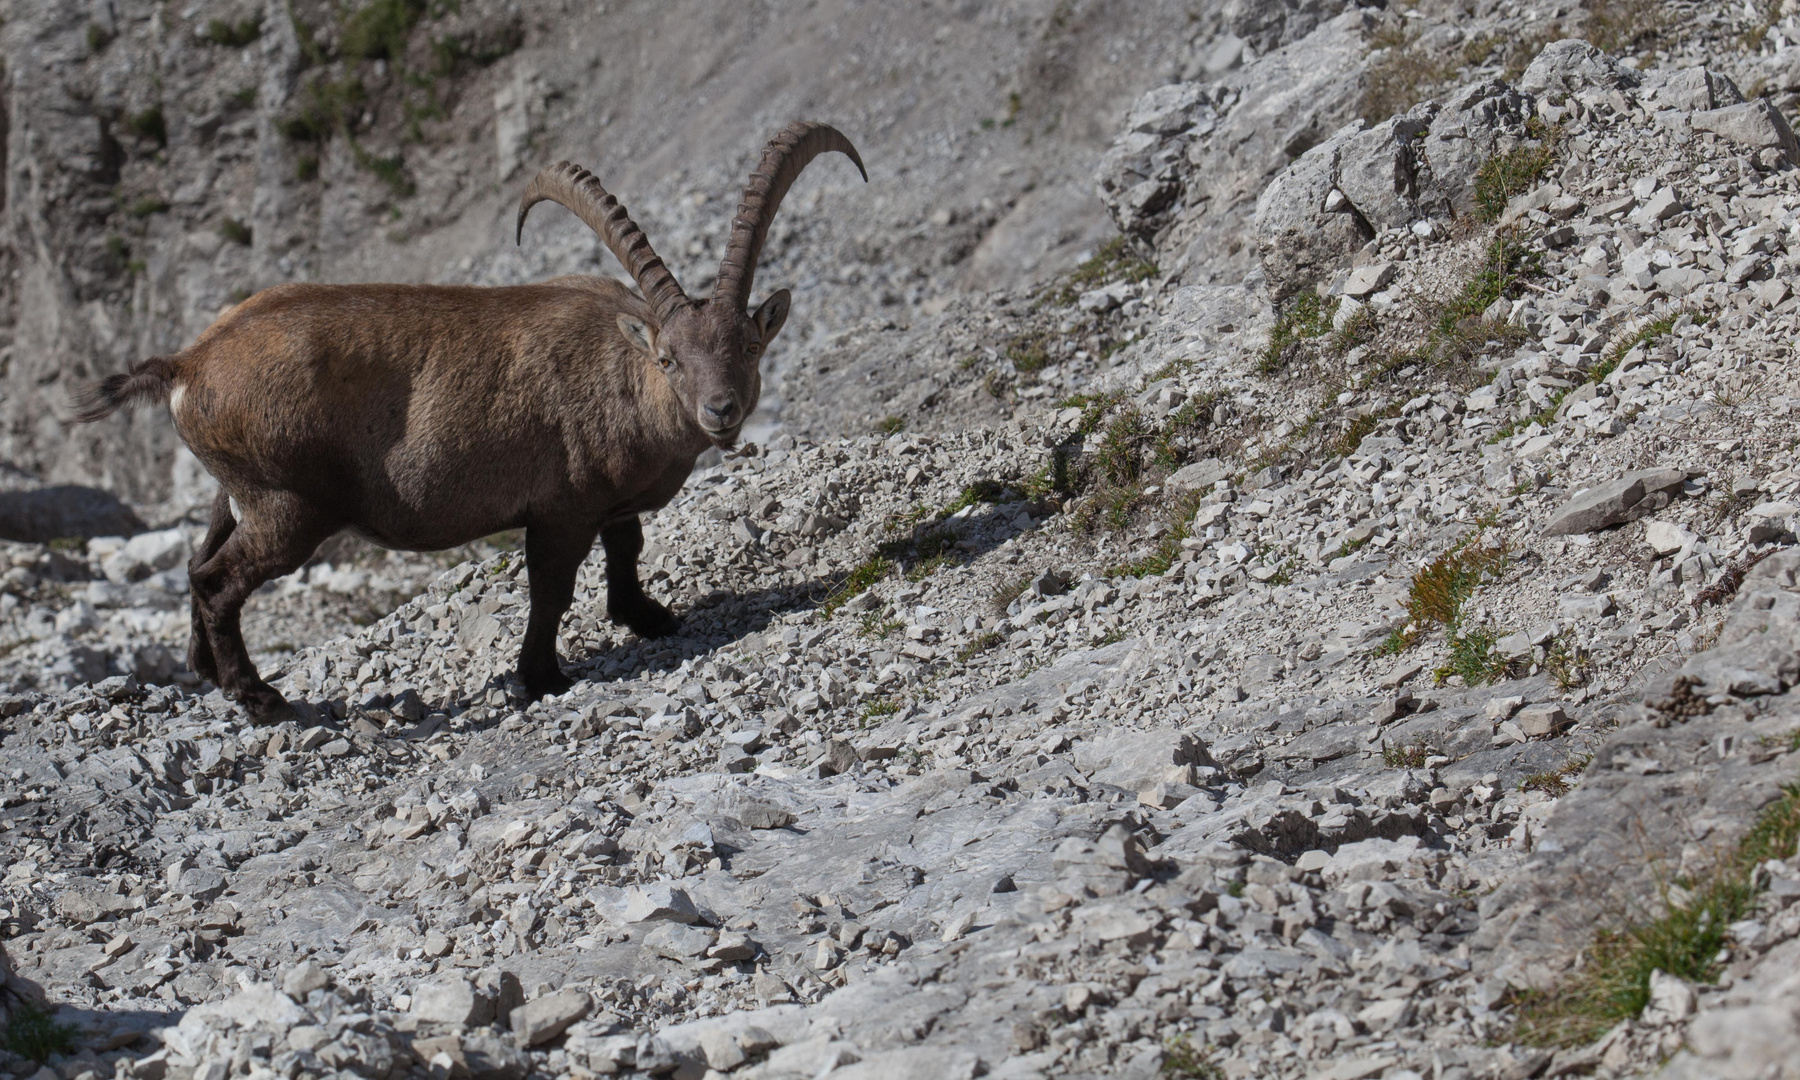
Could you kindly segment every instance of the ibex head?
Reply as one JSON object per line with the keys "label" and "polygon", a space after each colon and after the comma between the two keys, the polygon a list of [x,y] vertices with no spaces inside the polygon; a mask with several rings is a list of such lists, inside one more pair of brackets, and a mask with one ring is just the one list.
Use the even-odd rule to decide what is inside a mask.
{"label": "ibex head", "polygon": [[755,267],[771,222],[786,193],[806,165],[819,154],[836,150],[850,157],[867,181],[859,154],[847,138],[830,126],[796,121],[769,143],[744,192],[711,298],[691,301],[625,210],[588,171],[564,161],[537,174],[522,197],[518,217],[519,237],[530,207],[545,199],[564,205],[590,226],[633,276],[650,307],[651,320],[621,314],[618,327],[628,342],[662,370],[689,420],[715,445],[731,446],[760,397],[760,360],[788,317],[791,297],[786,288],[776,291],[751,312],[748,305]]}

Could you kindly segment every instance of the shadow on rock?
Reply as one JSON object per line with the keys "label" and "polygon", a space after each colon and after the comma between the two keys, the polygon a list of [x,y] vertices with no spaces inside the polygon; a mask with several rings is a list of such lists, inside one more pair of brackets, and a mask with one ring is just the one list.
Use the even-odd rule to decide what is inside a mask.
{"label": "shadow on rock", "polygon": [[146,526],[133,510],[108,491],[77,485],[55,485],[28,490],[0,491],[0,539],[22,542],[43,543],[65,538],[104,536],[128,536],[144,531]]}

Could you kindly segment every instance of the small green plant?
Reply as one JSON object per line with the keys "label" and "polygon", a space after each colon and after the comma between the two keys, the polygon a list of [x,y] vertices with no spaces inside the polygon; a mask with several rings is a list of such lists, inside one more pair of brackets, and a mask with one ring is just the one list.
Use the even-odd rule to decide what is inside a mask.
{"label": "small green plant", "polygon": [[209,20],[199,36],[204,40],[221,47],[241,48],[255,42],[262,34],[262,21],[260,16],[251,16],[234,22],[217,18]]}
{"label": "small green plant", "polygon": [[104,247],[108,262],[115,272],[123,271],[126,267],[130,256],[130,249],[128,243],[120,236],[116,234],[106,236]]}
{"label": "small green plant", "polygon": [[1454,547],[1415,572],[1409,589],[1408,612],[1413,621],[1420,626],[1432,624],[1454,627],[1460,623],[1463,607],[1485,576],[1498,576],[1505,566],[1505,549],[1481,547],[1476,539]]}
{"label": "small green plant", "polygon": [[346,57],[371,60],[380,59],[399,61],[404,55],[411,32],[426,10],[424,0],[372,0],[344,20],[339,38],[339,51]]}
{"label": "small green plant", "polygon": [[1511,199],[1530,190],[1557,162],[1557,152],[1554,145],[1547,143],[1523,145],[1490,158],[1480,166],[1475,177],[1474,200],[1477,217],[1484,221],[1495,221],[1502,215]]}
{"label": "small green plant", "polygon": [[1449,641],[1449,653],[1445,663],[1434,670],[1434,678],[1440,686],[1452,676],[1460,676],[1467,686],[1476,686],[1498,681],[1512,673],[1512,663],[1496,649],[1498,635],[1493,629],[1483,626],[1454,632]]}
{"label": "small green plant", "polygon": [[1656,48],[1667,30],[1667,16],[1660,0],[1588,0],[1588,14],[1582,25],[1582,36],[1599,49],[1611,55],[1627,55]]}
{"label": "small green plant", "polygon": [[1030,585],[1031,575],[1024,575],[1017,578],[1004,580],[994,587],[988,598],[990,609],[996,614],[1002,614],[1009,608],[1013,601],[1019,598]]}
{"label": "small green plant", "polygon": [[218,230],[220,236],[231,243],[248,246],[252,243],[253,235],[251,228],[243,222],[233,217],[227,216],[222,220]]}
{"label": "small green plant", "polygon": [[1341,356],[1373,340],[1380,328],[1373,308],[1365,305],[1359,308],[1345,320],[1343,325],[1331,333],[1328,347],[1332,353]]}
{"label": "small green plant", "polygon": [[890,415],[877,422],[874,426],[875,433],[884,436],[891,436],[900,432],[905,428],[905,417],[898,415]]}
{"label": "small green plant", "polygon": [[1531,1045],[1568,1046],[1591,1043],[1619,1020],[1638,1016],[1648,1002],[1651,973],[1658,970],[1695,983],[1710,982],[1716,974],[1720,950],[1729,942],[1729,926],[1754,911],[1759,894],[1756,869],[1766,860],[1791,858],[1800,839],[1800,786],[1791,786],[1763,811],[1741,840],[1706,873],[1676,879],[1662,889],[1657,914],[1598,934],[1576,976],[1549,992],[1527,994],[1520,1002],[1513,1036]]}
{"label": "small green plant", "polygon": [[138,138],[156,143],[159,148],[167,146],[168,136],[166,119],[161,108],[156,105],[138,112],[129,114],[123,118],[122,127],[128,133]]}
{"label": "small green plant", "polygon": [[73,1053],[78,1029],[73,1025],[56,1021],[52,1012],[30,1001],[23,1001],[13,1010],[3,1031],[0,1031],[0,1048],[43,1065],[52,1055],[68,1055]]}
{"label": "small green plant", "polygon": [[878,698],[869,701],[864,705],[861,714],[863,721],[871,721],[896,714],[900,709],[900,704],[892,699],[888,698]]}
{"label": "small green plant", "polygon": [[895,631],[902,629],[904,625],[900,621],[889,619],[879,612],[869,612],[863,616],[858,632],[863,636],[875,639],[883,639]]}
{"label": "small green plant", "polygon": [[1431,753],[1431,749],[1423,744],[1416,744],[1409,746],[1399,746],[1383,743],[1383,764],[1392,768],[1418,769],[1424,768]]}
{"label": "small green plant", "polygon": [[232,106],[239,109],[247,110],[255,106],[258,96],[258,89],[254,86],[248,86],[229,94],[227,100]]}
{"label": "small green plant", "polygon": [[359,166],[372,173],[390,188],[395,195],[403,198],[414,194],[415,185],[405,172],[403,158],[397,153],[391,156],[382,156],[371,153],[352,139],[350,143],[354,159]]}
{"label": "small green plant", "polygon": [[851,571],[830,593],[822,606],[822,613],[829,619],[843,603],[864,591],[890,574],[895,567],[887,558],[877,555],[866,560]]}
{"label": "small green plant", "polygon": [[1457,75],[1457,67],[1436,58],[1417,46],[1400,31],[1385,31],[1376,33],[1371,43],[1371,50],[1381,48],[1387,50],[1370,64],[1358,112],[1371,125],[1381,123],[1396,115],[1404,113],[1448,84]]}
{"label": "small green plant", "polygon": [[1273,375],[1285,369],[1293,357],[1295,347],[1303,340],[1321,337],[1331,332],[1338,301],[1321,299],[1312,288],[1304,288],[1291,298],[1280,312],[1267,344],[1257,363],[1257,371],[1264,375]]}
{"label": "small green plant", "polygon": [[1142,450],[1154,434],[1147,419],[1141,411],[1134,407],[1126,407],[1120,411],[1107,426],[1094,453],[1096,468],[1105,479],[1116,485],[1130,485],[1139,478],[1143,469]]}
{"label": "small green plant", "polygon": [[90,21],[86,28],[86,43],[91,54],[97,54],[105,49],[108,44],[113,40],[113,36],[103,25],[96,21]]}
{"label": "small green plant", "polygon": [[1585,685],[1592,676],[1593,664],[1591,657],[1586,649],[1564,636],[1558,636],[1546,646],[1544,669],[1559,689],[1568,690]]}
{"label": "small green plant", "polygon": [[997,646],[1004,640],[1003,635],[997,631],[985,631],[974,638],[958,651],[956,658],[958,663],[965,663],[979,654]]}
{"label": "small green plant", "polygon": [[1183,1033],[1167,1039],[1164,1045],[1164,1057],[1159,1071],[1161,1076],[1175,1080],[1226,1080],[1226,1072],[1217,1064],[1212,1048],[1194,1046],[1189,1034]]}
{"label": "small green plant", "polygon": [[1023,374],[1034,374],[1042,370],[1052,362],[1048,346],[1051,335],[1046,331],[1028,331],[1013,338],[1005,350],[1005,354],[1019,372]]}
{"label": "small green plant", "polygon": [[140,219],[165,212],[170,208],[169,202],[159,196],[151,195],[146,195],[138,198],[126,206],[126,212],[129,216]]}
{"label": "small green plant", "polygon": [[1591,760],[1591,755],[1584,755],[1570,760],[1556,770],[1544,771],[1527,776],[1519,785],[1521,790],[1532,790],[1539,791],[1554,798],[1561,797],[1573,788],[1569,778],[1577,776],[1584,771]]}
{"label": "small green plant", "polygon": [[1081,292],[1088,291],[1114,281],[1136,283],[1148,280],[1156,276],[1158,269],[1155,265],[1139,257],[1124,237],[1114,237],[1069,273],[1067,277],[1051,298],[1053,305],[1065,307],[1076,302]]}

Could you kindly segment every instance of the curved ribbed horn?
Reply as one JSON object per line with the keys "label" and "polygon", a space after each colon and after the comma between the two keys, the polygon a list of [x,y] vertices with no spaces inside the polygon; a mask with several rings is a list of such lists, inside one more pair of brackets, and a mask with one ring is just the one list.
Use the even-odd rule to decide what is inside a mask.
{"label": "curved ribbed horn", "polygon": [[806,165],[823,152],[838,151],[849,157],[867,182],[867,174],[857,150],[843,134],[826,124],[798,121],[787,127],[768,144],[746,187],[732,226],[732,231],[713,292],[714,298],[730,298],[739,310],[746,308],[757,262],[770,224],[788,190]]}
{"label": "curved ribbed horn", "polygon": [[522,242],[522,231],[529,210],[538,202],[549,200],[564,206],[589,226],[631,274],[660,322],[688,300],[672,273],[656,254],[640,228],[631,219],[625,209],[586,168],[565,161],[539,171],[522,195],[518,212],[516,242]]}

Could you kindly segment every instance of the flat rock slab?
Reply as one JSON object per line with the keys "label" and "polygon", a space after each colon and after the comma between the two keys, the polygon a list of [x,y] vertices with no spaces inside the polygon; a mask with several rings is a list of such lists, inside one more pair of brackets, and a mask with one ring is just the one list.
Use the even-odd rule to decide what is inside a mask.
{"label": "flat rock slab", "polygon": [[592,999],[585,991],[569,989],[545,995],[513,1009],[510,1018],[512,1029],[522,1047],[536,1046],[558,1037],[572,1025],[587,1016],[592,1007]]}
{"label": "flat rock slab", "polygon": [[1544,530],[1544,536],[1559,536],[1590,532],[1631,521],[1653,512],[1667,503],[1649,497],[1678,490],[1690,473],[1682,468],[1657,468],[1631,472],[1616,480],[1578,493],[1553,515]]}

